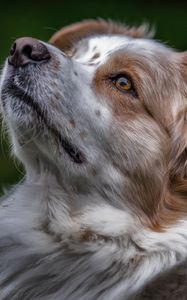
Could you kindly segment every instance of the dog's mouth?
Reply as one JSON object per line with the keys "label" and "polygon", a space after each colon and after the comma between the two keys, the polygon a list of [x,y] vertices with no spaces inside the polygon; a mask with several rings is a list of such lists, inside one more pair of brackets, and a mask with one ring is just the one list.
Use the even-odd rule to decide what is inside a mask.
{"label": "dog's mouth", "polygon": [[76,146],[69,142],[67,138],[62,137],[61,133],[58,130],[48,119],[47,116],[42,110],[36,101],[34,101],[32,97],[25,92],[18,86],[17,86],[10,81],[9,81],[4,89],[3,93],[1,97],[2,101],[6,101],[7,96],[5,95],[10,94],[14,97],[19,99],[19,101],[21,101],[32,108],[32,109],[36,114],[38,119],[43,123],[50,133],[52,133],[54,136],[60,143],[64,150],[69,156],[73,162],[77,164],[81,164],[85,162],[85,157],[83,154]]}

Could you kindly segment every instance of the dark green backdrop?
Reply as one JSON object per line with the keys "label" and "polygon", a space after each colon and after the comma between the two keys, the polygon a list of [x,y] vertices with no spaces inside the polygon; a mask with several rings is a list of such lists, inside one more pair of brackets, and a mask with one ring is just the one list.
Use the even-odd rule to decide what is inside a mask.
{"label": "dark green backdrop", "polygon": [[[8,54],[10,46],[14,39],[21,36],[32,36],[46,41],[59,28],[64,25],[87,18],[108,18],[113,19],[131,24],[139,24],[143,22],[148,22],[155,25],[157,31],[156,38],[160,40],[165,41],[171,46],[175,47],[181,50],[187,49],[187,1],[141,1],[136,0],[128,1],[116,0],[100,1],[96,0],[90,1],[77,0],[77,1],[68,0],[57,1],[53,0],[47,1],[27,1],[0,1],[0,63],[3,67],[3,62]],[[6,187],[13,183],[17,180],[22,177],[22,170],[18,163],[11,160],[9,154],[10,147],[6,141],[2,132],[0,138],[0,194],[2,191],[2,187]]]}

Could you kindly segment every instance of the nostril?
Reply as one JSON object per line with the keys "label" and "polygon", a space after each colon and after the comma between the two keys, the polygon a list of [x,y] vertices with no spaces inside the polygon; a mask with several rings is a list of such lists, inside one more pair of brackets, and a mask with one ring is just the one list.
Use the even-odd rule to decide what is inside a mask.
{"label": "nostril", "polygon": [[27,57],[27,58],[32,59],[32,53],[33,49],[32,45],[28,45],[28,44],[24,46],[21,52],[23,52],[21,53]]}
{"label": "nostril", "polygon": [[10,50],[10,55],[8,59],[9,64],[12,65],[16,67],[24,66],[31,63],[37,63],[44,62],[48,61],[51,57],[50,53],[46,45],[43,43],[35,39],[27,37],[23,38],[21,38],[16,40],[13,44]]}
{"label": "nostril", "polygon": [[10,55],[13,56],[16,50],[16,41],[12,46],[10,50]]}

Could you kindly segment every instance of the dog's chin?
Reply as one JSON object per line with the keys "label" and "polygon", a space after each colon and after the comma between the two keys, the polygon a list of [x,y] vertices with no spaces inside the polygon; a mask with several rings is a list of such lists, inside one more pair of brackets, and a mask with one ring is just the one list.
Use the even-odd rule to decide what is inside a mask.
{"label": "dog's chin", "polygon": [[[51,140],[60,145],[71,161],[77,164],[82,164],[86,162],[85,156],[77,147],[69,141],[67,137],[64,137],[61,133],[49,119],[47,112],[42,109],[38,103],[38,102],[33,99],[32,95],[29,95],[23,88],[18,85],[15,85],[11,79],[7,80],[4,85],[2,85],[1,92],[1,96],[3,111],[5,116],[12,128],[12,129],[19,138],[18,140],[19,144],[25,144],[29,142],[36,137],[41,137],[41,140],[45,141],[45,135],[47,138],[51,137]],[[23,140],[20,140],[20,135]]]}

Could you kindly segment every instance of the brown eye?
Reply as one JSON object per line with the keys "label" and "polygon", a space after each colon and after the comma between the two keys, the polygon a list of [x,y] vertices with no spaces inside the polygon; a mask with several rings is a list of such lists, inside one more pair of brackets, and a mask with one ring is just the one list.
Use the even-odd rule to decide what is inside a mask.
{"label": "brown eye", "polygon": [[121,76],[113,80],[113,82],[117,89],[121,90],[122,91],[127,91],[127,92],[132,90],[132,84],[131,80],[124,76]]}

